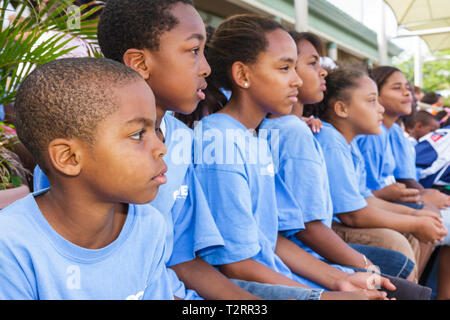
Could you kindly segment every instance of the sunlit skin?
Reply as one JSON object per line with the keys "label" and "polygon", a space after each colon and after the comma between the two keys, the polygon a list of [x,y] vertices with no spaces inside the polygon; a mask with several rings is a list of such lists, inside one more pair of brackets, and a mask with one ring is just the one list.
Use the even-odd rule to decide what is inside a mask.
{"label": "sunlit skin", "polygon": [[[368,77],[360,78],[358,87],[352,91],[350,101],[336,101],[334,105],[335,112],[339,116],[333,118],[332,123],[341,133],[344,136],[349,144],[357,134],[380,134],[380,126],[382,122],[384,109],[378,101],[378,92],[377,87],[374,81]],[[364,118],[364,122],[360,120]]]}
{"label": "sunlit skin", "polygon": [[285,115],[290,113],[294,104],[298,101],[298,88],[302,85],[302,81],[298,76],[295,70],[297,59],[297,51],[295,42],[286,31],[280,29],[266,33],[268,44],[267,49],[258,55],[256,62],[247,65],[240,62],[234,63],[232,71],[234,84],[233,93],[230,100],[220,112],[228,114],[235,118],[249,129],[256,128],[263,119],[268,113],[276,115]]}
{"label": "sunlit skin", "polygon": [[171,14],[180,22],[169,31],[163,33],[159,40],[159,50],[139,49],[128,49],[123,58],[125,64],[140,73],[154,92],[156,99],[157,121],[156,125],[158,128],[164,113],[168,110],[185,114],[192,113],[200,101],[206,97],[203,91],[207,86],[205,78],[212,72],[204,54],[204,50],[206,42],[206,32],[204,24],[199,14],[192,6],[177,2],[171,9]]}
{"label": "sunlit skin", "polygon": [[307,40],[301,40],[298,44],[298,50],[297,73],[303,81],[303,86],[299,89],[298,101],[293,108],[292,113],[302,118],[303,114],[303,106],[306,104],[313,104],[322,101],[324,96],[324,92],[326,89],[326,83],[325,78],[328,74],[327,71],[320,66],[320,56],[315,47]]}
{"label": "sunlit skin", "polygon": [[119,108],[97,125],[94,140],[91,144],[76,138],[60,138],[52,140],[47,148],[51,164],[49,178],[52,189],[40,196],[35,198],[44,216],[55,231],[68,240],[82,247],[93,249],[102,248],[116,239],[121,230],[126,217],[127,203],[147,203],[154,199],[160,185],[166,182],[165,172],[167,167],[162,159],[167,147],[156,137],[154,126],[156,119],[155,105],[153,93],[144,81],[138,81],[115,89],[116,100]]}

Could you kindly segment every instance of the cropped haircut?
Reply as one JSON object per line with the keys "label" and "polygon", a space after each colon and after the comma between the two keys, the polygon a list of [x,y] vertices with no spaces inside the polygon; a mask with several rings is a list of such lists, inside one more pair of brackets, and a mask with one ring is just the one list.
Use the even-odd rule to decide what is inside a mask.
{"label": "cropped haircut", "polygon": [[183,3],[189,5],[193,5],[192,0],[108,0],[100,17],[97,34],[100,47],[104,56],[119,62],[123,62],[123,56],[127,50],[131,48],[140,49],[147,49],[155,51],[159,49],[161,35],[175,27],[179,22],[170,12],[171,7],[178,3]]}
{"label": "cropped haircut", "polygon": [[337,101],[342,101],[345,103],[351,103],[352,95],[351,93],[352,89],[358,88],[360,84],[359,80],[369,75],[363,68],[342,67],[337,69],[330,71],[326,78],[327,88],[324,94],[324,99],[318,105],[317,109],[317,114],[322,120],[327,120],[329,116],[329,111]]}
{"label": "cropped haircut", "polygon": [[68,58],[53,61],[38,67],[25,78],[18,91],[14,108],[17,134],[19,138],[45,173],[49,174],[47,151],[49,143],[56,138],[77,138],[92,145],[95,140],[95,132],[98,124],[118,109],[119,105],[115,91],[119,88],[142,79],[138,73],[120,63],[107,59],[83,58]]}
{"label": "cropped haircut", "polygon": [[231,91],[233,87],[232,79],[230,77],[230,72],[233,64],[238,61],[247,64],[251,64],[257,61],[259,54],[265,51],[269,43],[265,34],[280,29],[285,30],[277,21],[263,16],[252,14],[238,14],[230,17],[222,22],[216,29],[207,46],[206,57],[211,67],[212,71],[211,75],[207,78],[208,85],[207,92],[215,97],[216,103],[213,103],[211,113],[219,110],[227,101],[225,96],[220,92],[220,88]]}

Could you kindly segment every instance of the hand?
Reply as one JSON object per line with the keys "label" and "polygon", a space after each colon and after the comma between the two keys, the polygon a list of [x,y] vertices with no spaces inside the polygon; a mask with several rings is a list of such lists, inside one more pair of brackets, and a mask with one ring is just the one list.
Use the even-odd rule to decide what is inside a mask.
{"label": "hand", "polygon": [[417,203],[421,200],[420,198],[420,194],[419,190],[412,188],[407,188],[405,184],[401,183],[393,183],[383,188],[383,198],[388,201],[394,202]]}
{"label": "hand", "polygon": [[411,233],[419,240],[426,243],[432,243],[436,244],[438,242],[442,242],[447,234],[447,230],[443,224],[438,221],[435,217],[425,216],[418,216],[414,229]]}
{"label": "hand", "polygon": [[370,299],[386,299],[386,293],[381,291],[377,290],[376,286],[382,287],[388,290],[392,291],[397,288],[391,283],[389,279],[383,277],[376,273],[360,272],[355,272],[357,273],[347,275],[343,278],[337,281],[336,288],[340,291],[353,291],[357,292],[366,296]]}
{"label": "hand", "polygon": [[303,118],[303,119],[307,124],[310,128],[313,133],[318,133],[323,127],[323,125],[320,119],[316,118],[313,117],[315,116],[311,116],[308,118]]}
{"label": "hand", "polygon": [[441,214],[437,212],[430,210],[423,208],[425,209],[415,210],[414,211],[416,216],[426,216],[435,218],[438,222],[442,224],[443,223],[443,219]]}
{"label": "hand", "polygon": [[450,196],[447,195],[435,189],[426,189],[422,192],[421,199],[421,200],[425,202],[426,203],[430,203],[434,205],[439,209],[445,209],[450,206]]}

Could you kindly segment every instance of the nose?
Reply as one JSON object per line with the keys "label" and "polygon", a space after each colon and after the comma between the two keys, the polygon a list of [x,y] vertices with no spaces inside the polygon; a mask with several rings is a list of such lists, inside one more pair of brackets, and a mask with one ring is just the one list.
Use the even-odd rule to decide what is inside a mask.
{"label": "nose", "polygon": [[211,73],[211,68],[204,55],[202,55],[202,59],[200,69],[200,76],[204,78],[208,77]]}
{"label": "nose", "polygon": [[377,103],[379,107],[378,108],[380,114],[384,114],[385,110],[385,109],[379,102],[377,98]]}
{"label": "nose", "polygon": [[328,73],[325,69],[321,67],[320,72],[321,73],[319,73],[321,77],[325,78],[328,74]]}
{"label": "nose", "polygon": [[294,69],[293,75],[293,79],[292,86],[295,87],[301,87],[303,85],[303,81],[296,71]]}
{"label": "nose", "polygon": [[155,146],[153,149],[153,155],[154,159],[158,159],[163,157],[167,152],[167,148],[163,141],[160,141],[162,140],[158,138],[157,137]]}

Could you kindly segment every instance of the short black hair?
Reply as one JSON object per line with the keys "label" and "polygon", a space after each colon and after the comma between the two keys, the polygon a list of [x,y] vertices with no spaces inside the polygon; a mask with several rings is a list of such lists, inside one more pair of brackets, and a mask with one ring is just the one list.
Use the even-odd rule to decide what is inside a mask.
{"label": "short black hair", "polygon": [[421,102],[432,105],[433,104],[437,102],[441,96],[441,95],[435,92],[427,92],[423,97],[421,100]]}
{"label": "short black hair", "polygon": [[123,62],[123,56],[129,48],[159,50],[159,39],[163,33],[169,31],[180,22],[169,11],[174,4],[181,3],[193,5],[192,0],[108,0],[102,12],[98,26],[98,41],[102,52],[105,57],[115,60],[119,62]]}
{"label": "short black hair", "polygon": [[118,106],[115,90],[134,81],[143,81],[141,76],[136,72],[122,64],[105,58],[67,58],[53,61],[38,67],[25,78],[18,91],[14,107],[17,133],[19,138],[45,173],[49,174],[47,162],[47,148],[49,143],[56,138],[78,138],[92,145],[98,123],[117,110]]}
{"label": "short black hair", "polygon": [[424,110],[420,110],[415,113],[415,114],[411,116],[406,118],[405,125],[406,129],[412,129],[416,123],[420,122],[421,123],[425,125],[426,125],[430,124],[433,120],[438,121],[439,121],[437,118],[430,113]]}

